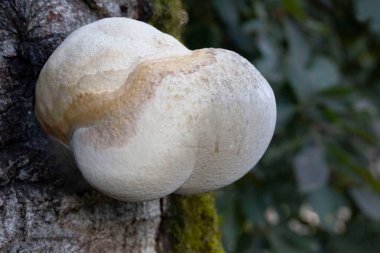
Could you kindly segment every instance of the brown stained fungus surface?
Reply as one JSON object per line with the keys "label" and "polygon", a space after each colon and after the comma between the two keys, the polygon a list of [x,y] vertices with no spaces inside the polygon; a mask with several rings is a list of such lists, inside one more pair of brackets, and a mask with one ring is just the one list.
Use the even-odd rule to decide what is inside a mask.
{"label": "brown stained fungus surface", "polygon": [[[80,135],[80,142],[91,143],[94,147],[99,148],[113,146],[121,146],[126,142],[128,138],[135,134],[139,116],[144,107],[154,96],[157,88],[165,77],[171,76],[181,73],[188,76],[203,67],[214,64],[216,61],[214,49],[203,49],[194,51],[190,55],[168,57],[157,60],[148,60],[138,65],[120,88],[110,92],[100,94],[90,93],[78,93],[67,108],[61,120],[52,125],[43,120],[41,123],[45,131],[67,144],[71,136],[76,129],[83,127],[91,126],[84,134]],[[37,107],[36,111],[37,115],[41,114]],[[95,75],[101,75],[104,73],[98,73]],[[42,119],[45,117],[38,117]]]}

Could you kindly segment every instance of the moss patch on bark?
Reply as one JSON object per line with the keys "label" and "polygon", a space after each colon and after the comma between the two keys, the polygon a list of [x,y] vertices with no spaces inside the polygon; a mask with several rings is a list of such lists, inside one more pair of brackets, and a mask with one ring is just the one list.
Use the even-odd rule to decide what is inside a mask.
{"label": "moss patch on bark", "polygon": [[183,9],[181,0],[152,0],[153,8],[153,15],[149,22],[158,29],[166,33],[170,34],[180,40],[181,38],[181,28],[184,23],[186,23],[187,16],[185,11]]}
{"label": "moss patch on bark", "polygon": [[171,196],[170,199],[169,216],[164,227],[170,241],[172,252],[190,253],[195,252],[220,253],[224,252],[221,242],[218,220],[218,216],[215,207],[215,199],[214,194],[210,193],[202,194],[190,196]]}

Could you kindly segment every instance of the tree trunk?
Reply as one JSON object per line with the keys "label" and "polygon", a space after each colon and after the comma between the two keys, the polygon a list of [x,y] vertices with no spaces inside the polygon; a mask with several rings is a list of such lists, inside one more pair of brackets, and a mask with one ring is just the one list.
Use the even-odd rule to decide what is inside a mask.
{"label": "tree trunk", "polygon": [[174,197],[140,203],[128,203],[115,200],[103,195],[90,187],[83,179],[76,166],[70,153],[50,140],[40,130],[34,117],[34,88],[40,69],[53,51],[69,33],[83,25],[107,16],[124,16],[151,22],[160,28],[177,36],[184,17],[179,0],[126,0],[0,0],[0,188],[0,252],[171,252],[222,252],[217,229],[217,218],[214,207],[213,196],[203,195],[188,198]]}

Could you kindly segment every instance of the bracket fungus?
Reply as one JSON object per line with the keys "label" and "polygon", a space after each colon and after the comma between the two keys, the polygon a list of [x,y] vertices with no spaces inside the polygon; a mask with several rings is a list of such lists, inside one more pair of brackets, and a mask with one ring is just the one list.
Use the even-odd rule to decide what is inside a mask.
{"label": "bracket fungus", "polygon": [[50,57],[41,71],[36,88],[36,116],[43,130],[70,149],[82,174],[90,184],[107,195],[118,199],[132,201],[143,201],[162,197],[172,193],[189,194],[214,190],[232,183],[240,178],[254,166],[265,152],[273,135],[276,118],[276,104],[272,89],[259,72],[245,59],[232,51],[210,48],[191,51],[171,36],[161,32],[148,24],[127,18],[107,18],[81,27],[66,38]]}

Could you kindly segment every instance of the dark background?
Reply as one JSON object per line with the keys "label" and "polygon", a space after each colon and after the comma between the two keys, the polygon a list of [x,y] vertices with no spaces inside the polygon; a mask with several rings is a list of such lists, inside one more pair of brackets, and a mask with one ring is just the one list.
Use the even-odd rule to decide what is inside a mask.
{"label": "dark background", "polygon": [[217,193],[224,243],[227,252],[242,253],[248,252],[267,253],[376,253],[380,252],[380,121],[379,117],[380,91],[380,0],[360,0],[356,1],[340,0],[333,1],[327,0],[228,0],[198,1],[186,0],[185,4],[189,17],[184,36],[185,42],[191,49],[207,47],[219,47],[236,51],[251,61],[268,80],[275,92],[278,108],[277,128],[272,143],[260,163],[240,181]]}

